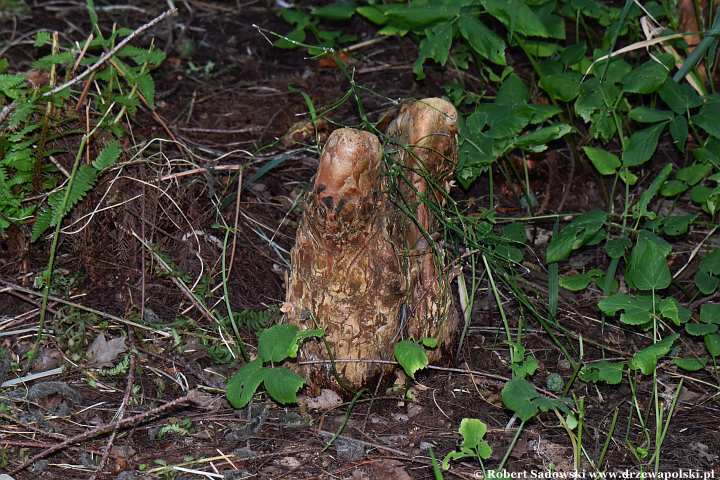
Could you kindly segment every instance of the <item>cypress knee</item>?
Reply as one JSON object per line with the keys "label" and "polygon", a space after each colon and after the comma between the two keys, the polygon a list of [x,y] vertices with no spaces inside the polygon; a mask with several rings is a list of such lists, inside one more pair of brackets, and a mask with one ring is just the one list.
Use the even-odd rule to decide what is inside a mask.
{"label": "cypress knee", "polygon": [[441,226],[427,202],[442,205],[448,183],[456,162],[456,113],[454,107],[441,99],[426,99],[403,107],[388,129],[388,154],[401,168],[403,181],[389,183],[380,142],[372,133],[346,128],[335,130],[329,137],[321,155],[319,168],[300,223],[291,255],[291,269],[284,308],[287,320],[301,328],[325,328],[325,341],[309,341],[301,349],[299,359],[321,361],[303,368],[311,385],[345,391],[363,386],[382,372],[390,370],[387,364],[367,362],[361,360],[392,360],[394,343],[403,338],[436,337],[443,346],[453,341],[457,318],[443,261],[444,254],[434,241]]}

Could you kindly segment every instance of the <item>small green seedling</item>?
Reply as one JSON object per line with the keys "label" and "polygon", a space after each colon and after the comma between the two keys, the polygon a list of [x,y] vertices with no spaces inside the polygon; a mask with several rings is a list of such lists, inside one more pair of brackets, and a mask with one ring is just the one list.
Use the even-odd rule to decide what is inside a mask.
{"label": "small green seedling", "polygon": [[484,438],[487,431],[487,425],[478,419],[470,418],[463,418],[459,427],[459,432],[463,438],[458,450],[450,452],[443,458],[442,465],[443,470],[449,470],[449,461],[465,458],[475,458],[482,464],[483,460],[489,459],[492,454],[492,448]]}
{"label": "small green seedling", "polygon": [[[312,337],[323,337],[324,331],[320,329],[299,330],[297,326],[286,324],[273,326],[263,331],[259,338],[258,355],[255,359],[241,367],[230,379],[227,386],[227,399],[234,408],[243,408],[249,403],[259,386],[263,384],[270,397],[279,403],[288,404],[297,402],[297,393],[304,384],[304,379],[287,368],[273,366],[289,358],[296,358],[299,346],[305,340]],[[263,365],[270,362],[269,368]]]}
{"label": "small green seedling", "polygon": [[416,372],[427,367],[429,363],[425,348],[437,348],[437,340],[433,338],[425,337],[419,343],[411,340],[404,340],[396,343],[394,347],[394,356],[405,372],[410,378],[414,379]]}

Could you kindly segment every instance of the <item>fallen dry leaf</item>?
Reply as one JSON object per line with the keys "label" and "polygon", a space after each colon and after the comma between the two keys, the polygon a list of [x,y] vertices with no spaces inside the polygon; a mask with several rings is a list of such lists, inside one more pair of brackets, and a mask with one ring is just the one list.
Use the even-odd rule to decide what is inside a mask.
{"label": "fallen dry leaf", "polygon": [[300,400],[308,409],[324,410],[336,407],[343,402],[341,397],[335,392],[329,389],[322,389],[320,394],[315,397],[305,397]]}
{"label": "fallen dry leaf", "polygon": [[103,333],[100,333],[95,339],[87,351],[87,356],[89,364],[96,367],[104,367],[111,366],[120,354],[124,353],[127,349],[124,336],[112,339],[108,341]]}

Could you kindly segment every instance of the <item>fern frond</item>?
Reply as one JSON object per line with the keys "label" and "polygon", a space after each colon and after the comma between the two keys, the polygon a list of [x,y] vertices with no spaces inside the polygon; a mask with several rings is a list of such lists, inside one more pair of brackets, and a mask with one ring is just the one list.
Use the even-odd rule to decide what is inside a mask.
{"label": "fern frond", "polygon": [[36,215],[34,224],[32,230],[31,238],[31,242],[35,242],[50,226],[52,221],[52,210],[49,208],[45,208]]}
{"label": "fern frond", "polygon": [[65,191],[63,190],[51,196],[49,202],[53,209],[52,227],[58,224],[70,211],[77,203],[79,203],[91,189],[97,179],[97,170],[90,166],[86,165],[82,165],[77,171],[64,210],[61,209]]}
{"label": "fern frond", "polygon": [[48,197],[48,207],[42,210],[36,217],[32,232],[31,241],[35,241],[51,226],[57,225],[72,209],[76,204],[84,198],[88,191],[93,187],[98,175],[97,169],[87,165],[82,165],[76,172],[74,181],[64,209],[61,208],[65,194],[65,189],[56,192]]}
{"label": "fern frond", "polygon": [[243,327],[257,332],[270,326],[276,318],[276,310],[271,308],[266,310],[243,310],[234,314],[236,322]]}
{"label": "fern frond", "polygon": [[100,153],[92,163],[93,167],[98,171],[101,171],[115,164],[120,155],[121,151],[120,144],[115,140],[114,140],[107,143],[106,145]]}

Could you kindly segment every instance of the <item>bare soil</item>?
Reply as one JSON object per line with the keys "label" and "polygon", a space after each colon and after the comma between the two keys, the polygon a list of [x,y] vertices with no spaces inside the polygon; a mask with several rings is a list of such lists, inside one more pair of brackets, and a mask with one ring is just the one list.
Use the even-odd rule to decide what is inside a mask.
{"label": "bare soil", "polygon": [[[213,473],[213,478],[372,479],[433,478],[428,446],[440,457],[458,445],[457,427],[463,417],[480,418],[489,425],[488,439],[494,450],[488,465],[498,464],[519,423],[501,404],[500,391],[510,372],[499,314],[490,291],[482,289],[461,354],[447,365],[476,374],[431,369],[419,375],[411,402],[398,391],[373,390],[356,402],[321,412],[281,406],[260,395],[247,410],[234,411],[223,398],[224,379],[237,368],[237,362],[219,363],[208,349],[222,342],[216,326],[190,305],[185,295],[129,232],[136,232],[163,253],[191,281],[207,281],[210,289],[220,285],[223,233],[214,224],[237,225],[229,289],[234,310],[276,308],[283,300],[290,251],[305,192],[317,167],[318,153],[311,138],[290,146],[279,141],[296,122],[307,119],[307,106],[298,91],[306,92],[318,108],[332,104],[351,87],[346,74],[328,62],[308,57],[304,51],[275,49],[254,25],[282,33],[288,30],[268,2],[222,2],[190,0],[176,3],[181,14],[150,32],[169,57],[157,72],[156,114],[144,110],[132,123],[134,141],[174,137],[175,142],[152,142],[143,157],[150,161],[127,167],[117,180],[108,175],[73,215],[73,221],[91,213],[100,202],[115,207],[96,213],[86,227],[61,239],[55,295],[127,320],[140,321],[174,332],[169,338],[52,301],[48,330],[39,359],[31,366],[21,360],[36,338],[33,331],[0,337],[0,344],[17,364],[0,369],[0,380],[14,379],[21,370],[44,371],[64,364],[64,373],[0,391],[0,462],[8,472],[47,448],[112,420],[123,404],[128,381],[134,388],[124,418],[149,411],[199,388],[207,397],[205,402],[183,404],[117,432],[107,464],[97,478],[158,478],[157,468],[170,464]],[[426,66],[427,80],[415,82],[411,68],[418,52],[412,40],[391,38],[352,52],[348,61],[369,119],[378,120],[397,100],[442,95],[442,85],[452,79],[479,93],[489,87],[470,74]],[[720,415],[716,378],[701,375],[687,379],[663,448],[662,469],[692,468],[720,471]],[[598,458],[616,408],[619,413],[607,456],[610,469],[638,468],[628,444],[644,443],[629,388],[575,382],[570,395],[586,399],[584,445],[591,458]],[[90,28],[81,2],[36,2],[25,15],[0,18],[0,32],[13,70],[27,71],[37,52],[20,37],[39,28],[61,31],[68,38],[80,41]],[[583,210],[603,203],[594,176],[582,165],[573,166],[566,152],[555,151],[536,159],[531,182],[545,211]],[[585,358],[619,358],[648,342],[643,335],[601,322],[592,298],[562,296],[560,323],[575,333],[560,340],[576,351],[582,334]],[[568,471],[572,465],[572,445],[554,417],[541,416],[526,427],[508,461],[508,470]],[[109,440],[108,434],[70,444],[13,476],[17,479],[90,478]],[[0,280],[29,288],[47,261],[48,241],[28,244],[29,225],[0,238]],[[526,346],[542,364],[533,382],[542,387],[551,372],[568,380],[574,374],[553,341],[535,321],[523,317],[514,297],[507,295],[505,307],[512,324],[526,322]],[[105,374],[88,366],[84,353],[99,333],[114,338],[125,335],[134,352],[135,376]],[[0,333],[37,325],[38,295],[0,290]],[[164,2],[135,1],[100,11],[102,24],[137,27],[167,8]],[[539,307],[546,305],[546,279],[540,259],[528,262],[520,284]],[[500,183],[499,210],[507,216],[521,215],[517,185]],[[353,100],[330,113],[329,127],[360,124]],[[669,402],[680,373],[664,364],[658,379],[664,400]],[[476,478],[480,465],[471,460],[455,463],[444,478]],[[553,224],[534,223],[529,230],[536,236],[526,258],[542,257],[542,240]],[[652,410],[649,380],[637,378],[638,407],[646,418]],[[453,193],[465,205],[487,205],[485,186]],[[356,18],[348,28],[361,41],[372,37],[372,30]],[[191,472],[176,470],[161,478],[203,478]],[[207,294],[210,306],[222,297],[222,289]],[[349,416],[341,436],[325,447]],[[603,256],[590,254],[583,260],[598,263]],[[243,330],[250,344],[256,342],[253,331]],[[72,162],[69,154],[58,156],[61,162]],[[278,165],[260,176],[270,161]],[[200,167],[204,172],[182,175]]]}

